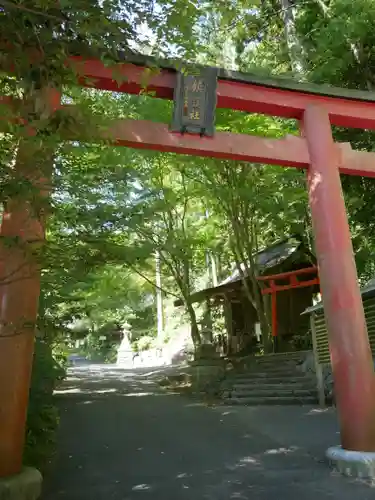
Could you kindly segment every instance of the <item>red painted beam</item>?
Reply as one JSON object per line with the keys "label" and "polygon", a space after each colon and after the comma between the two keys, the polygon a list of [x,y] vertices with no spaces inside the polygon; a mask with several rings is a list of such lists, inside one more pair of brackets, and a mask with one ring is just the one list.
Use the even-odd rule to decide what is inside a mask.
{"label": "red painted beam", "polygon": [[[269,87],[230,80],[218,79],[217,108],[226,108],[287,118],[301,119],[306,108],[311,105],[323,105],[329,114],[331,123],[336,126],[375,129],[375,102],[369,102],[330,96],[324,96],[306,92]],[[156,97],[172,99],[175,85],[176,72],[164,69],[159,71],[128,63],[122,63],[112,67],[106,67],[101,61],[93,59],[85,60],[81,57],[73,57],[69,59],[79,75],[79,84],[106,90],[136,94],[140,93],[145,87]]]}
{"label": "red painted beam", "polygon": [[[156,123],[147,121],[126,119],[114,121],[105,132],[98,128],[96,134],[90,127],[90,140],[103,139],[109,140],[118,145],[141,149],[148,149],[165,152],[170,152],[223,159],[228,159],[301,168],[307,168],[309,164],[309,155],[304,137],[290,136],[280,139],[269,139],[250,135],[219,132],[212,138],[204,138],[187,134],[183,135],[170,132],[166,124]],[[349,144],[335,144],[339,148],[340,166],[340,173],[347,174],[375,177],[375,153],[353,151]],[[82,135],[78,134],[73,139],[83,139]]]}
{"label": "red painted beam", "polygon": [[199,156],[271,164],[301,168],[307,167],[309,160],[306,145],[304,139],[294,136],[288,136],[282,139],[269,139],[248,135],[219,132],[212,138],[202,138],[198,136],[186,134],[171,133],[165,124],[139,120],[117,120],[104,131],[97,129],[97,137],[90,128],[90,136],[94,139],[98,137],[112,141],[118,145],[141,149],[148,149],[165,152],[171,152]]}
{"label": "red painted beam", "polygon": [[341,151],[340,162],[339,168],[341,173],[344,173],[350,175],[360,175],[366,177],[375,177],[375,153],[370,152],[353,150],[349,143],[340,143],[339,146]]}
{"label": "red painted beam", "polygon": [[218,107],[227,108],[288,118],[301,119],[305,110],[312,105],[322,105],[329,114],[331,123],[337,126],[370,129],[375,129],[375,103],[359,101],[341,98],[324,96],[282,89],[269,88],[251,84],[229,81],[219,81],[218,90]]}
{"label": "red painted beam", "polygon": [[117,92],[123,92],[131,94],[138,94],[144,90],[147,85],[147,92],[151,92],[153,96],[161,98],[172,99],[176,80],[176,73],[168,70],[156,70],[128,63],[117,64],[116,66],[105,66],[101,61],[94,59],[86,59],[76,56],[71,57],[69,61],[73,66],[78,75],[79,83],[83,86],[92,87],[99,89]]}
{"label": "red painted beam", "polygon": [[269,275],[256,277],[258,281],[265,281],[282,279],[294,276],[306,274],[310,274],[314,272],[317,272],[318,270],[317,266],[310,266],[312,267],[300,269],[283,273],[281,273],[274,275]]}
{"label": "red painted beam", "polygon": [[306,281],[299,282],[296,284],[280,285],[276,285],[272,288],[268,288],[264,289],[261,290],[262,295],[266,295],[271,294],[276,291],[276,292],[289,290],[308,287],[321,284],[320,283],[319,278],[314,278],[314,279]]}
{"label": "red painted beam", "polygon": [[[213,138],[203,138],[194,135],[170,133],[168,125],[147,121],[126,119],[111,122],[105,133],[100,127],[95,130],[90,127],[90,135],[84,138],[86,123],[74,137],[70,134],[66,139],[85,140],[93,140],[104,139],[109,140],[115,144],[140,149],[149,149],[159,151],[235,160],[295,167],[300,168],[307,168],[310,163],[305,138],[289,135],[281,139],[271,139],[243,134],[235,134],[227,132],[217,132]],[[375,177],[375,153],[353,151],[349,143],[336,144],[339,149],[340,171],[343,174],[358,175],[370,177]],[[0,98],[0,104],[9,104],[13,102],[16,110],[19,101],[6,97]],[[75,115],[75,106],[64,106],[67,113]],[[0,123],[4,126],[4,118],[8,118],[6,115],[0,118]]]}
{"label": "red painted beam", "polygon": [[[90,137],[84,137],[84,129],[73,136],[70,132],[65,138],[79,140],[88,140],[92,141],[106,139],[118,145],[141,149],[147,149],[165,152],[171,152],[206,157],[210,157],[294,167],[299,168],[307,168],[309,164],[309,157],[304,137],[288,136],[282,139],[270,139],[242,134],[236,134],[225,132],[219,132],[212,138],[204,138],[187,134],[183,135],[169,132],[168,125],[146,121],[125,119],[112,122],[104,133],[102,129],[97,128],[96,131],[90,128]],[[375,177],[375,153],[352,151],[350,144],[336,144],[340,151],[340,170],[341,174],[360,175],[370,177]],[[64,106],[68,113],[74,110],[74,106]],[[3,117],[0,117],[0,121],[4,126]],[[4,98],[3,102],[8,104],[8,100]]]}

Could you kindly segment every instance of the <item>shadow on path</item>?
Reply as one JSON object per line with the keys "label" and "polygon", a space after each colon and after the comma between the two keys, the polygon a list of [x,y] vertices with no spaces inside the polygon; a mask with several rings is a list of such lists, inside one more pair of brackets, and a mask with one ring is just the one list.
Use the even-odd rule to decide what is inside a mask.
{"label": "shadow on path", "polygon": [[[186,398],[166,394],[141,372],[128,372],[97,367],[74,370],[59,395],[61,411],[61,424],[58,456],[52,471],[46,480],[43,500],[204,500],[253,499],[282,500],[351,499],[358,495],[363,500],[374,498],[374,490],[368,486],[345,479],[331,472],[324,460],[324,443],[319,446],[320,425],[324,420],[310,408],[209,408]],[[334,433],[335,424],[332,415],[327,418],[329,433]]]}

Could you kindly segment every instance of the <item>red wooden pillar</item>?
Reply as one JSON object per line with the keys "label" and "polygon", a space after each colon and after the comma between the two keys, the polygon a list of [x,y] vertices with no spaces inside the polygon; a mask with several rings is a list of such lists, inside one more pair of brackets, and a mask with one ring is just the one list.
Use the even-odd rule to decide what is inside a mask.
{"label": "red wooden pillar", "polygon": [[275,283],[272,279],[270,282],[271,292],[271,325],[272,333],[273,347],[273,351],[276,352],[277,350],[278,337],[277,310],[277,292],[275,288]]}
{"label": "red wooden pillar", "polygon": [[271,313],[272,333],[272,337],[276,338],[278,334],[277,329],[278,325],[277,324],[277,292],[275,288],[275,283],[272,279],[270,282],[271,292]]}
{"label": "red wooden pillar", "polygon": [[342,191],[338,167],[339,163],[338,150],[334,147],[329,116],[325,108],[313,106],[305,110],[303,126],[310,157],[310,165],[308,173],[308,186],[320,280],[329,340],[334,379],[335,393],[338,409],[341,432],[341,443],[344,449],[362,451],[375,451],[375,406],[374,373],[372,357],[359,287],[350,234]]}
{"label": "red wooden pillar", "polygon": [[[43,201],[48,193],[48,186],[53,162],[53,147],[44,143],[30,131],[29,137],[20,140],[19,144],[14,172],[15,178],[21,181],[27,180],[30,184],[27,194],[17,195],[8,201],[2,223],[1,234],[6,240],[1,241],[0,252],[1,257],[0,278],[1,294],[0,315],[1,319],[0,328],[0,478],[15,474],[21,471],[25,434],[25,426],[34,347],[34,337],[40,289],[40,266],[37,256],[37,252],[44,240],[44,228]],[[25,103],[26,106],[34,106],[41,112],[41,99],[45,100],[43,112],[47,111],[52,112],[60,103],[59,95],[56,91],[38,92],[38,96]]]}

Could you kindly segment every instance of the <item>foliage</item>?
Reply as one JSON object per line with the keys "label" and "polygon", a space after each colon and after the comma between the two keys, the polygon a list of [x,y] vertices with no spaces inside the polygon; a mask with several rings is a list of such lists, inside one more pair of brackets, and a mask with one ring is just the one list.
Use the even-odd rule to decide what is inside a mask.
{"label": "foliage", "polygon": [[144,335],[136,342],[135,347],[136,352],[147,350],[153,347],[154,339],[155,341],[154,337],[148,336],[149,335]]}
{"label": "foliage", "polygon": [[113,341],[108,338],[104,340],[100,338],[100,334],[93,334],[91,333],[86,336],[83,346],[79,347],[79,352],[84,355],[88,359],[97,363],[112,363],[116,362],[118,342]]}
{"label": "foliage", "polygon": [[[212,4],[213,17],[208,17],[205,25],[207,33],[216,40],[224,40],[234,48],[234,59],[241,70],[312,82],[356,89],[372,90],[374,85],[374,70],[375,64],[373,46],[374,3],[370,0],[364,0],[354,3],[347,0],[309,0],[302,2],[295,2],[287,0],[268,0],[260,2],[251,0],[225,5],[216,2]],[[374,273],[374,252],[375,244],[372,213],[370,208],[374,202],[374,180],[367,178],[361,179],[349,176],[343,176],[342,180],[352,234],[360,282],[368,280]],[[335,140],[350,142],[355,149],[373,151],[374,135],[372,131],[334,129]],[[210,55],[210,62],[214,63],[222,58],[223,46],[213,44],[214,53]]]}
{"label": "foliage", "polygon": [[26,435],[26,443],[24,455],[24,464],[36,467],[43,471],[47,466],[51,459],[55,451],[59,418],[58,410],[53,399],[53,392],[56,386],[65,377],[65,367],[64,358],[59,353],[53,352],[50,344],[44,340],[36,339],[35,348],[32,377],[29,400]]}

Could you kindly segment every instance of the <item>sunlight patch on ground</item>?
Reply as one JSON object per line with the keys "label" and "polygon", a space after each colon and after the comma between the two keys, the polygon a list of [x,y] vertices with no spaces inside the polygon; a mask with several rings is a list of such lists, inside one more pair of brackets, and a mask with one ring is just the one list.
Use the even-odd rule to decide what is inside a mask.
{"label": "sunlight patch on ground", "polygon": [[54,394],[76,394],[84,392],[82,391],[78,388],[70,388],[68,389],[58,389],[54,391]]}
{"label": "sunlight patch on ground", "polygon": [[126,397],[141,397],[145,396],[162,397],[171,396],[175,396],[178,394],[170,393],[148,392],[130,392],[132,393],[121,394],[121,396]]}
{"label": "sunlight patch on ground", "polygon": [[132,393],[124,394],[125,397],[138,397],[149,396],[153,396],[156,394],[152,392],[137,392],[139,393],[134,392]]}
{"label": "sunlight patch on ground", "polygon": [[295,446],[292,446],[288,448],[281,447],[281,448],[265,450],[267,451],[263,452],[267,455],[275,455],[284,454],[284,455],[298,451],[299,448]]}
{"label": "sunlight patch on ground", "polygon": [[326,408],[314,408],[310,410],[307,414],[307,415],[311,415],[318,414],[327,413],[332,411],[332,408],[328,408],[328,407]]}
{"label": "sunlight patch on ground", "polygon": [[245,496],[243,493],[239,492],[233,492],[235,493],[231,494],[230,498],[233,499],[242,499],[247,500],[248,498],[248,496]]}
{"label": "sunlight patch on ground", "polygon": [[134,491],[141,491],[150,490],[151,488],[151,486],[147,484],[139,484],[132,487],[133,492]]}
{"label": "sunlight patch on ground", "polygon": [[185,478],[192,477],[192,474],[189,474],[185,472],[186,473],[181,473],[176,476],[177,479],[181,479]]}
{"label": "sunlight patch on ground", "polygon": [[255,458],[251,456],[245,456],[238,460],[239,461],[232,465],[227,465],[226,468],[227,469],[231,471],[236,471],[237,469],[246,467],[251,466],[255,466],[259,467],[261,464],[261,462]]}
{"label": "sunlight patch on ground", "polygon": [[252,457],[248,456],[247,457],[243,457],[240,461],[241,464],[259,464],[259,461]]}
{"label": "sunlight patch on ground", "polygon": [[89,390],[85,390],[77,388],[71,388],[67,389],[59,389],[54,391],[54,394],[99,394],[116,393],[118,389],[111,388],[107,389]]}

